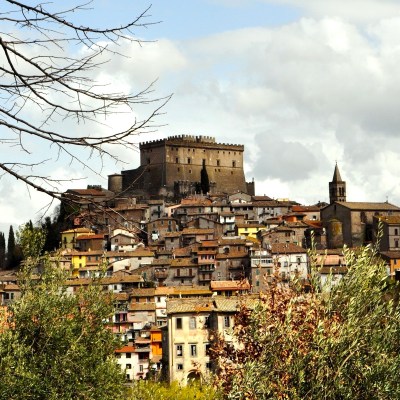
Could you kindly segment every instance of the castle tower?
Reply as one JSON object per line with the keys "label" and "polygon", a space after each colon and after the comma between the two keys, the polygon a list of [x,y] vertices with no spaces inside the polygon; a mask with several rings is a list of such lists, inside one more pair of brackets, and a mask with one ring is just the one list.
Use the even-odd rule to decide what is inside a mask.
{"label": "castle tower", "polygon": [[346,200],[346,182],[342,180],[337,164],[336,162],[335,166],[333,178],[331,182],[329,182],[329,190],[330,204],[334,203],[335,202],[345,202]]}
{"label": "castle tower", "polygon": [[142,190],[151,195],[159,195],[163,191],[168,196],[177,196],[196,192],[197,188],[201,183],[201,171],[206,169],[211,193],[233,193],[239,191],[246,192],[247,187],[243,167],[243,160],[244,146],[236,144],[217,143],[214,137],[202,136],[181,135],[179,136],[171,136],[164,139],[140,143],[140,167],[134,170],[122,171],[123,189],[131,188],[135,190]]}

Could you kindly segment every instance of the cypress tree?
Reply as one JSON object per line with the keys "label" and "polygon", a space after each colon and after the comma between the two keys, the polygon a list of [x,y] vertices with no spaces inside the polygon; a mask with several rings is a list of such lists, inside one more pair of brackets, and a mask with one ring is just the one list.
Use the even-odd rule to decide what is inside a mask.
{"label": "cypress tree", "polygon": [[210,190],[209,178],[208,175],[205,164],[205,160],[203,160],[203,163],[201,171],[201,190],[203,194],[207,194]]}
{"label": "cypress tree", "polygon": [[6,258],[6,248],[5,237],[3,232],[0,232],[0,269],[5,269],[6,267],[6,262],[5,264]]}

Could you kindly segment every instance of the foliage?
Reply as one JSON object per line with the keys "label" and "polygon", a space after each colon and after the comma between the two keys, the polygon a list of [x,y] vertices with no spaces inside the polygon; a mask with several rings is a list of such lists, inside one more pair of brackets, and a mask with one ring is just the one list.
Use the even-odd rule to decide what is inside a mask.
{"label": "foliage", "polygon": [[16,242],[13,226],[11,225],[9,229],[8,239],[7,246],[7,268],[10,269],[14,269],[18,267],[22,259],[22,257],[21,250],[19,246]]}
{"label": "foliage", "polygon": [[4,233],[2,232],[0,232],[0,269],[5,269],[6,265],[5,264],[6,246]]}
{"label": "foliage", "polygon": [[348,272],[344,278],[333,285],[332,278],[323,286],[318,277],[318,269],[314,264],[310,293],[304,293],[299,285],[285,285],[275,280],[254,309],[250,310],[243,305],[238,313],[233,334],[237,341],[238,347],[219,339],[213,353],[215,360],[218,364],[217,384],[226,399],[385,399],[400,398],[400,383],[398,377],[400,362],[399,346],[400,332],[400,310],[396,295],[397,285],[393,289],[387,282],[385,267],[376,257],[372,247],[365,247],[357,254],[350,250],[344,249]]}
{"label": "foliage", "polygon": [[[113,355],[118,343],[105,323],[113,312],[112,298],[103,292],[101,286],[95,282],[86,289],[79,290],[73,295],[66,292],[64,273],[58,268],[57,261],[47,256],[39,257],[33,250],[40,252],[39,243],[43,243],[43,233],[26,225],[20,232],[20,240],[24,245],[24,254],[29,255],[20,274],[21,298],[9,306],[7,325],[3,325],[0,337],[0,399],[39,399],[64,399],[122,399],[126,393],[123,384],[124,378]],[[40,261],[42,273],[37,276],[31,275]],[[34,245],[25,247],[31,241]]]}
{"label": "foliage", "polygon": [[133,400],[190,400],[194,399],[201,400],[210,400],[219,398],[216,392],[211,385],[203,384],[204,385],[194,384],[188,386],[182,387],[176,382],[169,384],[150,381],[135,381],[131,389],[129,398]]}
{"label": "foliage", "polygon": [[203,160],[203,163],[201,171],[201,191],[203,194],[207,194],[210,190],[210,186],[208,173],[205,164],[205,160]]}

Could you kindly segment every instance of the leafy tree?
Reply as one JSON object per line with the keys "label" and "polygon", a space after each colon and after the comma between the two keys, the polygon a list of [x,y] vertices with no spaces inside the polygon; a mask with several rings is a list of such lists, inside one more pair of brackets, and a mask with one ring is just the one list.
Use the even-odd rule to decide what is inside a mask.
{"label": "leafy tree", "polygon": [[[113,303],[111,295],[103,292],[100,285],[95,282],[85,290],[80,290],[73,295],[66,291],[64,274],[58,267],[56,260],[40,255],[45,236],[41,230],[24,227],[20,233],[20,241],[23,245],[25,261],[20,277],[21,298],[13,303],[8,310],[7,324],[1,327],[0,344],[0,399],[37,399],[62,400],[83,399],[125,399],[124,377],[113,355],[119,344],[106,324],[113,311]],[[41,263],[41,275],[31,275]]]}
{"label": "leafy tree", "polygon": [[334,286],[331,279],[326,285],[321,285],[315,267],[310,294],[304,292],[299,285],[286,286],[275,280],[253,310],[242,306],[237,316],[233,334],[237,342],[235,346],[220,339],[212,353],[218,365],[217,384],[227,399],[389,399],[400,398],[400,382],[398,378],[400,363],[399,341],[400,337],[400,308],[397,296],[398,286],[388,284],[385,265],[376,258],[373,247],[365,247],[357,254],[350,250],[344,249],[349,273]]}
{"label": "leafy tree", "polygon": [[134,400],[138,399],[143,400],[190,400],[194,399],[201,400],[211,400],[220,398],[217,393],[210,384],[206,384],[200,385],[195,383],[185,387],[180,387],[178,383],[174,382],[171,384],[162,383],[150,381],[135,381],[130,391],[130,396],[127,398]]}

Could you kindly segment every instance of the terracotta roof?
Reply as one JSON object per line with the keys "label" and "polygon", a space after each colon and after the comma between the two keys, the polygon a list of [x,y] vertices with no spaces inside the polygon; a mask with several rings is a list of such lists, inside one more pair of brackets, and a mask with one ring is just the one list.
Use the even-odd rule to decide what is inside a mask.
{"label": "terracotta roof", "polygon": [[230,251],[230,252],[226,254],[222,253],[218,253],[216,256],[216,259],[226,259],[239,258],[243,258],[248,256],[248,253],[244,251]]}
{"label": "terracotta roof", "polygon": [[136,288],[131,290],[131,296],[136,297],[150,297],[155,295],[155,288]]}
{"label": "terracotta roof", "polygon": [[163,234],[164,238],[171,238],[169,237],[173,238],[181,236],[182,232],[167,232]]}
{"label": "terracotta roof", "polygon": [[155,303],[137,303],[131,302],[129,305],[129,311],[155,311],[156,309]]}
{"label": "terracotta roof", "polygon": [[100,240],[104,239],[104,234],[95,234],[91,235],[81,235],[76,238],[77,242],[79,240],[91,240],[95,239]]}
{"label": "terracotta roof", "polygon": [[264,195],[265,196],[252,196],[252,200],[256,202],[261,201],[269,201],[274,200],[268,196]]}
{"label": "terracotta roof", "polygon": [[396,224],[396,225],[400,224],[400,216],[396,215],[393,215],[389,216],[378,216],[377,218],[381,221],[388,224]]}
{"label": "terracotta roof", "polygon": [[236,224],[236,227],[239,228],[257,229],[260,229],[265,228],[265,225],[261,224],[257,224],[241,223],[240,224]]}
{"label": "terracotta roof", "polygon": [[159,267],[160,266],[169,266],[171,263],[171,259],[153,259],[151,266]]}
{"label": "terracotta roof", "polygon": [[118,353],[134,353],[135,351],[135,347],[127,345],[121,348],[116,350],[115,352]]}
{"label": "terracotta roof", "polygon": [[216,240],[205,240],[201,241],[201,247],[218,247],[218,241]]}
{"label": "terracotta roof", "polygon": [[212,291],[213,290],[248,290],[250,289],[250,285],[248,281],[247,280],[243,281],[236,280],[233,280],[229,281],[211,281],[210,286]]}
{"label": "terracotta roof", "polygon": [[168,299],[166,304],[166,308],[167,314],[181,313],[194,312],[210,312],[214,310],[213,302],[211,296],[206,298],[186,299]]}
{"label": "terracotta roof", "polygon": [[271,246],[272,248],[271,253],[274,254],[288,254],[293,253],[307,253],[307,250],[303,248],[302,247],[292,243],[272,243]]}
{"label": "terracotta roof", "polygon": [[186,228],[182,230],[182,235],[193,235],[210,234],[214,234],[214,229],[206,229]]}
{"label": "terracotta roof", "polygon": [[[387,202],[336,202],[333,204],[338,204],[344,207],[354,210],[362,210],[369,211],[367,210],[378,211],[400,211],[400,208],[394,205]],[[330,205],[326,207],[333,206],[331,205]]]}

